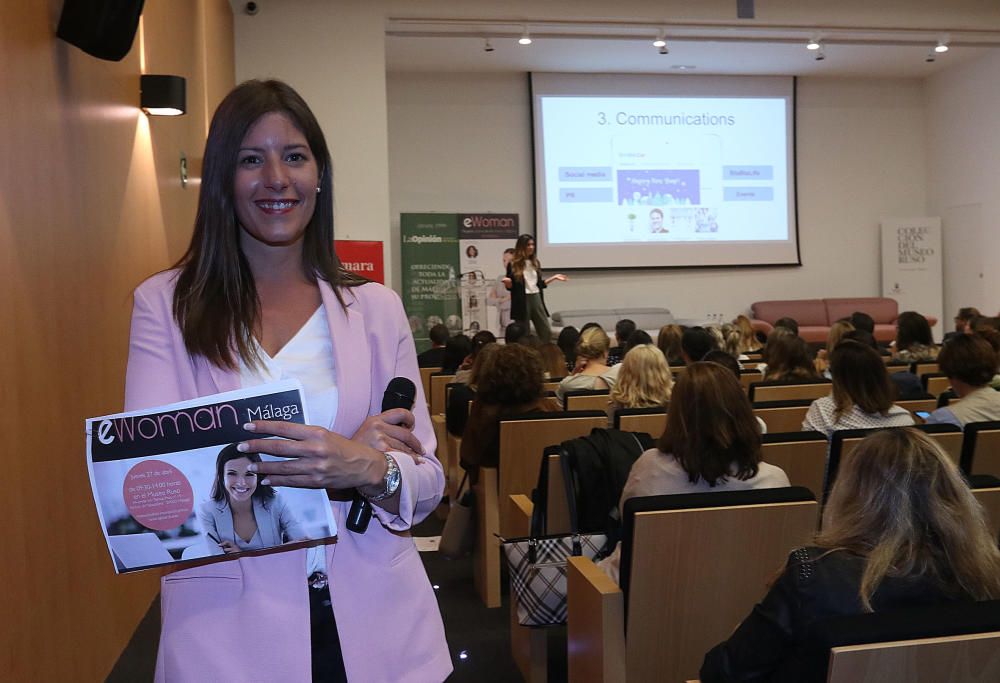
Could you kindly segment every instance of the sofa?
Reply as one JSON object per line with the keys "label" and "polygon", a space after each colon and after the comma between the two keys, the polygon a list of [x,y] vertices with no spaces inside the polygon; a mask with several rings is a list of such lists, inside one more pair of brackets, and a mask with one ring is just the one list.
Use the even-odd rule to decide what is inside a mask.
{"label": "sofa", "polygon": [[[825,343],[831,325],[838,320],[849,317],[855,312],[865,312],[875,320],[875,338],[881,342],[890,342],[896,338],[896,321],[899,315],[898,304],[894,299],[882,297],[855,297],[843,298],[758,301],[751,305],[751,321],[755,330],[769,334],[777,320],[783,317],[790,317],[799,324],[799,336],[808,343]],[[928,321],[933,328],[937,321],[935,317],[928,317]]]}

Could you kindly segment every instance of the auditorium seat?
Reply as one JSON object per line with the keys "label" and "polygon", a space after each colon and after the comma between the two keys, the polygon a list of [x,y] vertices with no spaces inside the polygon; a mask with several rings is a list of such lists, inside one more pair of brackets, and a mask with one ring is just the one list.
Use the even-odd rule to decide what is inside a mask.
{"label": "auditorium seat", "polygon": [[665,429],[667,409],[666,407],[655,406],[646,408],[620,408],[614,411],[613,427],[625,431],[649,433],[654,439],[659,439]]}
{"label": "auditorium seat", "polygon": [[774,432],[779,433],[800,431],[806,414],[813,399],[797,399],[793,400],[763,401],[754,402],[752,407],[754,415],[764,421],[768,433]]}
{"label": "auditorium seat", "polygon": [[564,407],[566,411],[591,410],[598,410],[605,411],[609,404],[609,389],[582,389],[567,391],[564,394]]}
{"label": "auditorium seat", "polygon": [[832,383],[828,380],[783,380],[779,381],[766,381],[754,382],[750,384],[748,395],[751,402],[775,401],[784,400],[809,399],[813,400],[829,395],[832,390]]}

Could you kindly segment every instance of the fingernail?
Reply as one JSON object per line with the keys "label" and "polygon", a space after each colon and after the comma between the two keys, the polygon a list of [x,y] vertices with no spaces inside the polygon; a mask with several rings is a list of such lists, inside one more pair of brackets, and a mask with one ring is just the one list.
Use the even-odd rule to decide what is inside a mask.
{"label": "fingernail", "polygon": [[252,431],[250,432],[256,431],[257,426],[253,423],[251,422],[249,423],[245,423],[242,428],[246,431]]}
{"label": "fingernail", "polygon": [[244,442],[237,444],[237,450],[240,452],[246,452],[250,449],[249,448],[248,444]]}
{"label": "fingernail", "polygon": [[248,471],[255,472],[259,471],[258,470],[257,464],[251,462],[248,466]]}
{"label": "fingernail", "polygon": [[261,480],[261,484],[264,485],[270,485],[270,479],[266,478],[265,478]]}

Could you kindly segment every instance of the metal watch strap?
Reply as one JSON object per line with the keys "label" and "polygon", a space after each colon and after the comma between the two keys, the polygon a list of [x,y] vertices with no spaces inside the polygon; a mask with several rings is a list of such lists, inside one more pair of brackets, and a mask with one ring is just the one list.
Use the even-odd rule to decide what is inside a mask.
{"label": "metal watch strap", "polygon": [[398,490],[401,482],[401,474],[398,465],[393,457],[387,453],[384,453],[387,465],[387,471],[384,480],[384,490],[379,494],[372,496],[361,494],[370,502],[378,502],[388,498],[395,494]]}

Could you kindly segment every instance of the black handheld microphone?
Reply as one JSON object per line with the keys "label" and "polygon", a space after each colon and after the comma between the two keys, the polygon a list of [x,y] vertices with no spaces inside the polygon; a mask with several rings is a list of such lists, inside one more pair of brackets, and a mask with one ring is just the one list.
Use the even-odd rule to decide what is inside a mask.
{"label": "black handheld microphone", "polygon": [[[412,409],[416,394],[416,388],[413,382],[405,377],[395,377],[389,383],[384,393],[381,408],[383,412],[396,408]],[[363,534],[367,529],[372,516],[371,503],[356,490],[348,516],[346,525],[350,531]]]}

